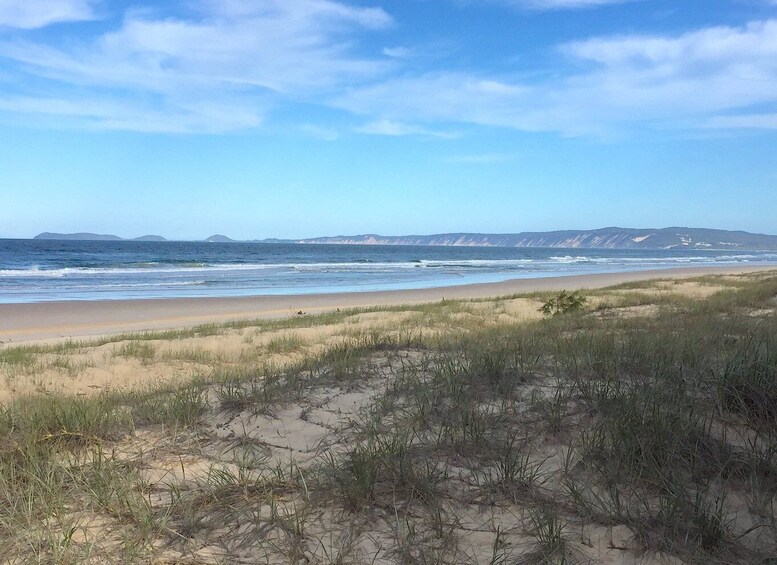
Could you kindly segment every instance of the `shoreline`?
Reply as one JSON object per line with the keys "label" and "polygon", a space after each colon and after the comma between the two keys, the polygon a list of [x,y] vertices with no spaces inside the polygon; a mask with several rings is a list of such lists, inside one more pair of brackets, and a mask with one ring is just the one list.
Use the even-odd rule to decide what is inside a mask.
{"label": "shoreline", "polygon": [[419,289],[316,294],[114,300],[92,301],[62,301],[0,304],[0,344],[21,344],[35,341],[86,338],[148,330],[163,330],[248,319],[270,319],[296,315],[300,312],[315,314],[338,309],[422,304],[447,299],[479,299],[542,291],[596,289],[623,283],[656,279],[672,279],[711,275],[743,274],[777,270],[776,265],[676,268],[510,280],[501,282],[472,284]]}

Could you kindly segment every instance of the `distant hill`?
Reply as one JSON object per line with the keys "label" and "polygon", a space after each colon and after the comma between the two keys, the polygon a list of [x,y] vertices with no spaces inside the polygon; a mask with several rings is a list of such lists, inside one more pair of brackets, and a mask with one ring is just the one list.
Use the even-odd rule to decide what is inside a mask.
{"label": "distant hill", "polygon": [[209,242],[222,243],[235,242],[235,240],[220,234],[216,234],[211,236],[203,241]]}
{"label": "distant hill", "polygon": [[[488,247],[518,247],[616,249],[706,249],[749,250],[777,250],[777,236],[737,231],[676,227],[656,229],[642,229],[611,227],[591,230],[570,230],[543,232],[526,232],[510,234],[451,233],[428,235],[387,236],[373,234],[311,238],[305,239],[280,239],[274,238],[251,241],[263,243],[386,245],[457,246]],[[83,233],[66,234],[45,232],[38,235],[33,239],[64,240],[123,241],[124,239],[114,235]],[[206,238],[204,242],[226,243],[239,241],[220,234],[216,234]],[[168,241],[161,236],[148,235],[133,239],[136,241]]]}
{"label": "distant hill", "polygon": [[[527,232],[512,234],[451,233],[431,235],[385,236],[373,234],[313,238],[287,241],[292,243],[311,244],[403,245],[448,246],[531,247],[556,248],[629,249],[725,249],[748,250],[777,250],[777,236],[735,231],[677,227],[658,229],[639,229],[611,227],[593,230],[570,230],[546,232]],[[276,242],[279,240],[264,240],[268,242]]]}
{"label": "distant hill", "polygon": [[119,241],[123,239],[115,235],[86,233],[74,233],[68,234],[45,232],[35,236],[33,239],[40,240],[71,240],[104,241]]}
{"label": "distant hill", "polygon": [[[127,241],[127,239],[114,235],[107,234],[81,233],[72,233],[68,234],[58,233],[44,232],[37,235],[32,239],[41,240],[67,240],[90,241]],[[147,235],[131,239],[129,241],[167,241],[164,237],[156,235]]]}

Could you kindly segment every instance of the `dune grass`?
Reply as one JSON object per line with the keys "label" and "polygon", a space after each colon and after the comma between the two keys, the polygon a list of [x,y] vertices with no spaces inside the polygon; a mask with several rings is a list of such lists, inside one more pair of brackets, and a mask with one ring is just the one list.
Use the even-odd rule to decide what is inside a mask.
{"label": "dune grass", "polygon": [[[303,353],[292,363],[277,368],[257,357],[238,365],[209,356],[213,368],[185,382],[137,391],[79,397],[63,395],[22,396],[0,407],[0,556],[12,563],[150,562],[411,563],[596,563],[605,559],[658,561],[670,555],[686,563],[762,563],[777,556],[777,316],[777,275],[698,280],[722,289],[704,299],[651,293],[651,284],[621,285],[617,293],[584,292],[591,305],[568,313],[519,324],[471,324],[450,316],[468,312],[473,302],[436,304],[412,310],[451,330],[430,332],[411,327],[350,331],[322,352]],[[115,355],[154,364],[170,349],[157,344],[195,334],[218,335],[234,326],[133,335],[116,342]],[[77,354],[85,344],[0,349],[0,365],[31,370],[49,355]],[[353,311],[269,323],[274,330],[312,327],[359,314]],[[261,347],[267,354],[296,352],[307,341],[284,332]],[[655,306],[649,315],[618,315],[635,304]],[[540,304],[553,294],[531,295]],[[183,349],[185,356],[202,360],[201,355]]]}

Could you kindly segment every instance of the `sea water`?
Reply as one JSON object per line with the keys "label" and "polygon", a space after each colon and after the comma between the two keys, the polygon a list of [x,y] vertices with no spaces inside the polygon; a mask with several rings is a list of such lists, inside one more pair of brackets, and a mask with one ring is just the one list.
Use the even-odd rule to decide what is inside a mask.
{"label": "sea water", "polygon": [[237,243],[114,241],[0,240],[0,303],[36,302],[61,300],[130,299],[294,294],[409,289],[532,278],[681,267],[736,265],[744,266],[777,265],[777,253],[683,249],[661,250],[616,250],[468,247],[321,245],[273,243]]}

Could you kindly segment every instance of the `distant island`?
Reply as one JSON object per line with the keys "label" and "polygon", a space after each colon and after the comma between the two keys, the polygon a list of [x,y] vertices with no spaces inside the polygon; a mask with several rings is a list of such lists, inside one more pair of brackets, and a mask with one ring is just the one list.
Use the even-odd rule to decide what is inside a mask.
{"label": "distant island", "polygon": [[226,236],[219,234],[215,234],[203,240],[207,242],[218,243],[229,243],[237,241]]}
{"label": "distant island", "polygon": [[92,241],[121,241],[122,238],[114,235],[87,233],[74,233],[68,234],[44,232],[37,235],[32,239],[41,240],[69,240]]}
{"label": "distant island", "polygon": [[44,232],[37,235],[32,239],[39,240],[60,240],[83,241],[168,241],[164,237],[156,235],[145,235],[140,237],[128,239],[122,238],[116,235],[88,233],[84,232],[67,234],[59,233]]}
{"label": "distant island", "polygon": [[[270,243],[376,245],[461,246],[480,247],[555,248],[620,249],[715,249],[767,251],[777,249],[777,236],[737,231],[676,227],[656,229],[644,229],[609,227],[595,230],[569,230],[542,232],[524,232],[511,234],[450,233],[429,235],[385,236],[373,234],[295,239],[277,239],[251,240],[251,242]],[[168,241],[160,236],[149,235],[129,240],[113,235],[86,233],[60,234],[47,232],[37,235],[34,239],[109,241]],[[238,241],[217,233],[202,241],[220,243],[229,243]]]}

